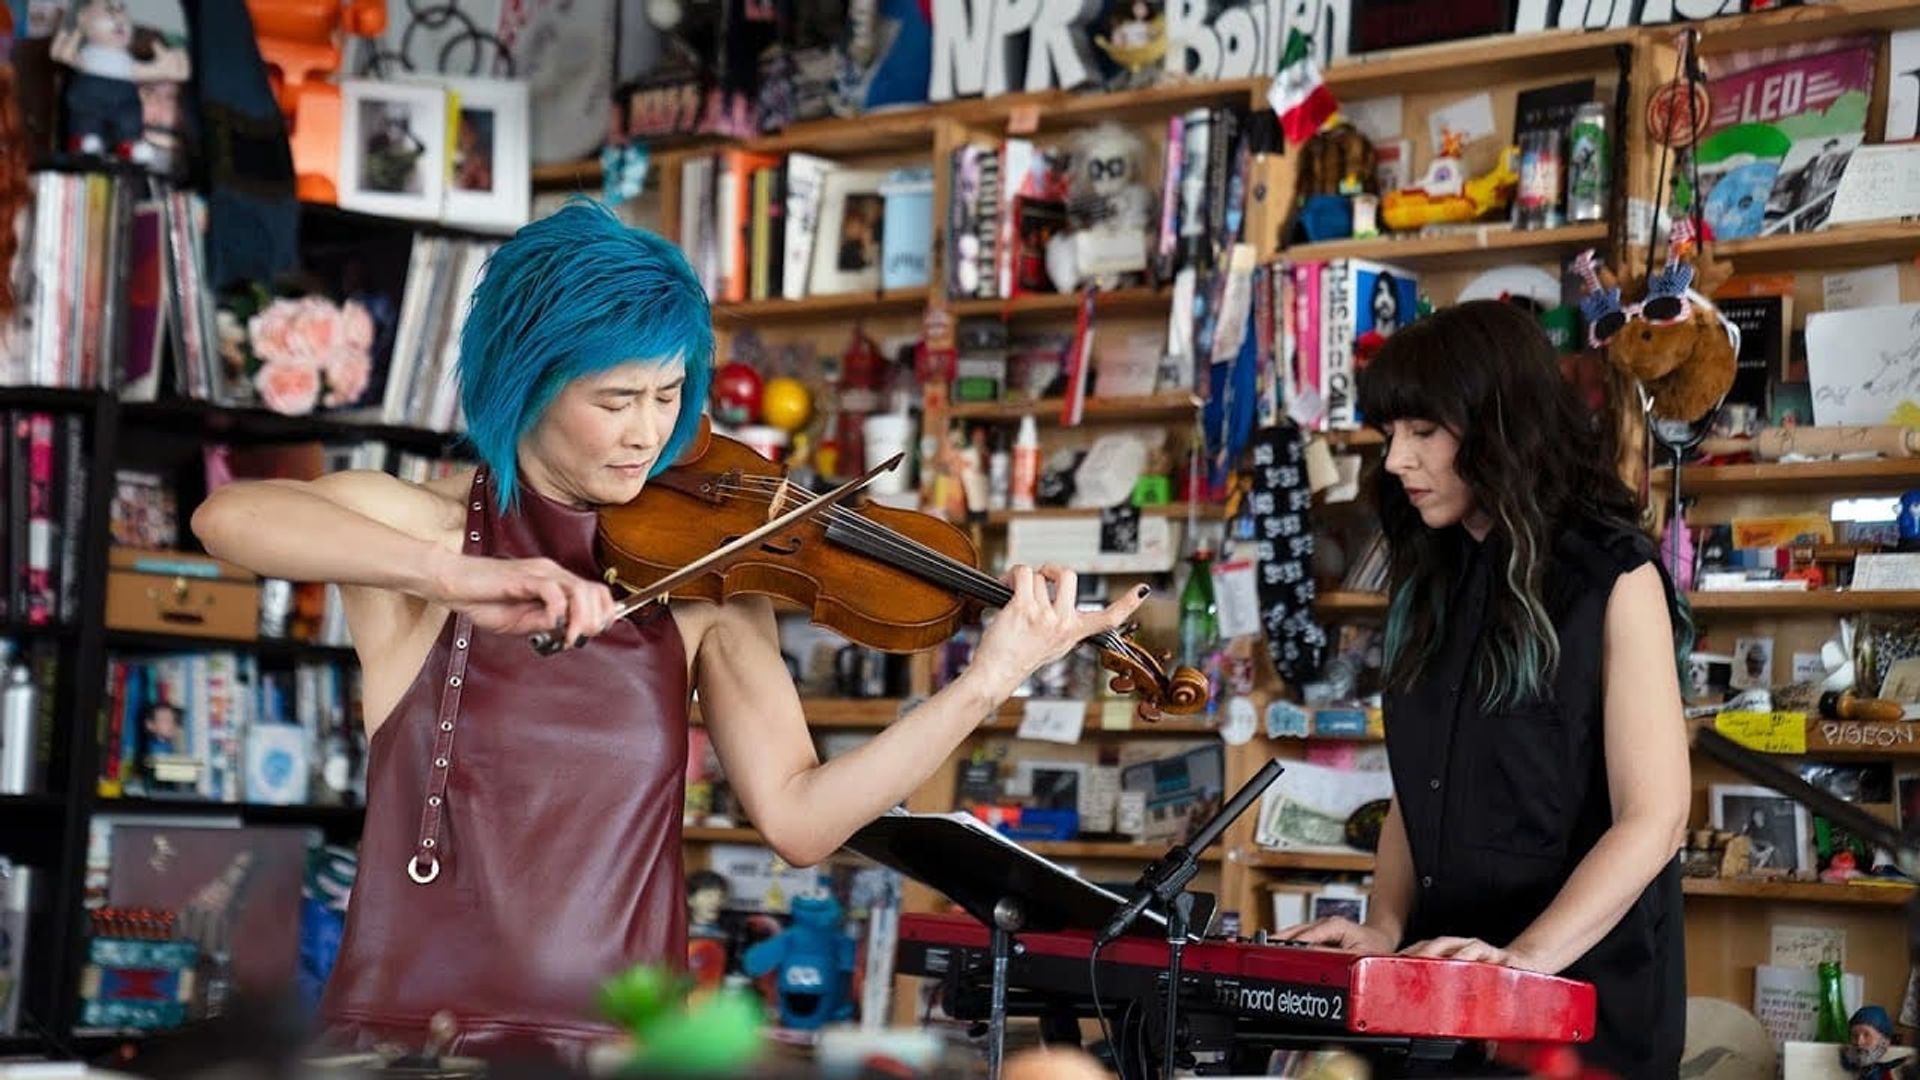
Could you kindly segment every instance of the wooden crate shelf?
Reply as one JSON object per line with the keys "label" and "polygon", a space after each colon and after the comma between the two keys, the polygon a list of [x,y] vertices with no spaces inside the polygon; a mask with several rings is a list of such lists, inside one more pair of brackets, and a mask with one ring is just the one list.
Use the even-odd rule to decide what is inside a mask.
{"label": "wooden crate shelf", "polygon": [[[1729,494],[1808,493],[1824,494],[1839,491],[1903,491],[1920,484],[1920,458],[1790,462],[1769,462],[1703,467],[1682,467],[1681,482],[1683,495]],[[1663,489],[1671,483],[1672,469],[1664,466],[1651,474],[1652,484]]]}
{"label": "wooden crate shelf", "polygon": [[1813,270],[1906,261],[1920,254],[1920,224],[1896,222],[1841,225],[1812,233],[1782,234],[1717,242],[1716,255],[1731,262],[1740,273]]}
{"label": "wooden crate shelf", "polygon": [[1251,868],[1277,870],[1371,873],[1375,866],[1375,855],[1365,852],[1320,852],[1272,850],[1255,848],[1236,852],[1233,859]]}
{"label": "wooden crate shelf", "polygon": [[1333,590],[1320,593],[1315,601],[1316,609],[1323,614],[1335,613],[1384,615],[1387,609],[1387,598],[1385,593]]}
{"label": "wooden crate shelf", "polygon": [[[1189,392],[1174,392],[1141,397],[1088,398],[1083,409],[1083,423],[1152,423],[1193,419],[1201,406],[1200,400]],[[951,404],[947,410],[948,420],[1016,423],[1027,416],[1033,416],[1039,424],[1056,424],[1060,421],[1062,402],[1056,398],[1030,402],[971,402]]]}
{"label": "wooden crate shelf", "polygon": [[1690,877],[1682,879],[1683,893],[1689,897],[1708,897],[1728,899],[1885,907],[1897,907],[1907,904],[1914,895],[1914,887],[1902,884],[1884,885],[1844,884]]}
{"label": "wooden crate shelf", "polygon": [[1297,262],[1357,258],[1387,262],[1410,263],[1445,260],[1448,269],[1525,261],[1533,257],[1556,259],[1563,252],[1582,247],[1602,247],[1607,241],[1607,226],[1603,223],[1585,224],[1547,230],[1517,230],[1498,222],[1430,235],[1341,240],[1295,245],[1285,249],[1288,258]]}
{"label": "wooden crate shelf", "polygon": [[1615,47],[1631,42],[1634,32],[1628,28],[1597,31],[1559,31],[1479,37],[1459,41],[1376,52],[1335,61],[1324,70],[1324,81],[1337,98],[1348,100],[1401,92],[1414,85],[1424,92],[1479,89],[1503,83],[1566,77],[1574,72],[1614,66]]}
{"label": "wooden crate shelf", "polygon": [[1801,614],[1842,614],[1854,612],[1887,612],[1920,611],[1920,591],[1874,591],[1825,589],[1801,591],[1762,590],[1750,591],[1735,590],[1696,592],[1688,593],[1689,602],[1695,614],[1708,614],[1786,616]]}
{"label": "wooden crate shelf", "polygon": [[755,828],[744,827],[683,826],[682,835],[683,842],[702,843],[764,844],[764,840]]}
{"label": "wooden crate shelf", "polygon": [[1069,130],[1101,119],[1119,122],[1162,120],[1186,109],[1223,104],[1246,104],[1264,91],[1268,79],[1260,76],[1226,80],[1177,82],[1124,91],[1088,94],[1055,90],[1033,93],[1015,93],[948,106],[954,118],[977,128],[1004,132],[1015,119],[1031,119],[1039,132]]}
{"label": "wooden crate shelf", "polygon": [[[948,310],[956,317],[968,317],[1071,316],[1077,312],[1082,298],[1076,293],[1031,293],[1008,299],[956,299],[947,301]],[[1144,287],[1135,287],[1095,293],[1095,311],[1104,315],[1147,314],[1165,317],[1169,310],[1172,292]]]}

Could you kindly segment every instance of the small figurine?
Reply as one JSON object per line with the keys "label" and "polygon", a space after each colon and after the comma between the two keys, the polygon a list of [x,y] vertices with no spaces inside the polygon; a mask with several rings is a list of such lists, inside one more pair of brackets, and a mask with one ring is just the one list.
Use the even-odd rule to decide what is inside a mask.
{"label": "small figurine", "polygon": [[154,82],[185,82],[191,69],[187,53],[153,41],[151,59],[139,60],[132,51],[134,29],[121,0],[85,0],[76,10],[73,24],[56,35],[50,51],[54,59],[72,69],[65,92],[69,149],[90,156],[110,153],[121,159],[147,165],[154,157],[154,148],[143,139],[146,122],[139,84]]}
{"label": "small figurine", "polygon": [[1888,1013],[1879,1005],[1868,1005],[1857,1010],[1849,1020],[1851,1043],[1842,1047],[1840,1053],[1842,1065],[1853,1073],[1857,1080],[1894,1080],[1896,1068],[1885,1060],[1892,1045],[1893,1026]]}
{"label": "small figurine", "polygon": [[1114,6],[1107,17],[1108,33],[1094,36],[1094,44],[1127,73],[1115,88],[1137,88],[1151,85],[1168,48],[1165,17],[1156,4],[1143,0],[1132,0]]}
{"label": "small figurine", "polygon": [[1153,217],[1153,197],[1144,180],[1145,147],[1139,136],[1115,124],[1106,123],[1076,133],[1070,138],[1067,211],[1070,230],[1057,231],[1048,239],[1045,259],[1048,279],[1059,292],[1072,292],[1088,281],[1109,289],[1122,285],[1147,268],[1148,233]]}
{"label": "small figurine", "polygon": [[777,971],[777,993],[781,1025],[790,1029],[811,1030],[853,1016],[852,979],[856,958],[856,944],[842,931],[842,906],[830,896],[796,896],[790,904],[791,925],[778,934],[748,948],[742,959],[742,970],[752,978]]}
{"label": "small figurine", "polygon": [[697,991],[710,991],[723,986],[729,963],[728,933],[720,924],[721,913],[729,894],[728,881],[718,873],[703,870],[688,875],[685,884],[687,903],[688,970]]}

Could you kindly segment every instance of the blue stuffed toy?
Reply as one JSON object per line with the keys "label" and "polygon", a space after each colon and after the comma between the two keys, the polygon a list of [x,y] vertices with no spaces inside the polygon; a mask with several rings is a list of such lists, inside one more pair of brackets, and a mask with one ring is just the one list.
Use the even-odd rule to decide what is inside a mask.
{"label": "blue stuffed toy", "polygon": [[791,925],[777,935],[751,946],[742,957],[742,970],[753,979],[778,969],[777,989],[782,1027],[799,1030],[810,1030],[853,1017],[852,976],[856,960],[856,944],[842,931],[843,909],[834,898],[800,896],[790,903]]}

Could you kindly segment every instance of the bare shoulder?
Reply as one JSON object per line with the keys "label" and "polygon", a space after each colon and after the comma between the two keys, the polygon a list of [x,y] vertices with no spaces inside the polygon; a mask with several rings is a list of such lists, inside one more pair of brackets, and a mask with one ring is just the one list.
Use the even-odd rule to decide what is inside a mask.
{"label": "bare shoulder", "polygon": [[1634,569],[1620,574],[1614,583],[1608,599],[1606,620],[1609,631],[1634,633],[1671,629],[1665,584],[1657,566],[1651,562],[1645,562]]}
{"label": "bare shoulder", "polygon": [[416,538],[440,543],[458,537],[464,523],[466,511],[464,500],[471,486],[472,468],[451,476],[417,484],[375,470],[354,470],[328,474],[311,482],[312,489],[323,497]]}

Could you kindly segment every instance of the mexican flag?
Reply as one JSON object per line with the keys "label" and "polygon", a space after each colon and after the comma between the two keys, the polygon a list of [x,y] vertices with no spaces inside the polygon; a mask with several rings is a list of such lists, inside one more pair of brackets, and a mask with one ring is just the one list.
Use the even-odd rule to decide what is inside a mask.
{"label": "mexican flag", "polygon": [[1312,137],[1337,110],[1337,101],[1325,85],[1318,66],[1312,58],[1307,37],[1295,28],[1289,34],[1279,70],[1269,87],[1268,100],[1278,117],[1288,145],[1296,146]]}

